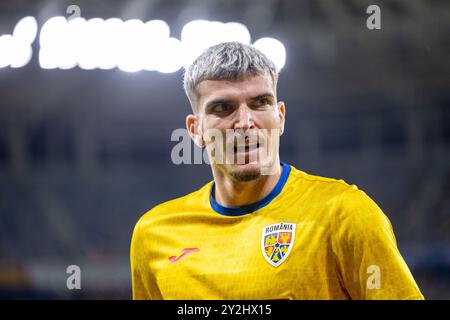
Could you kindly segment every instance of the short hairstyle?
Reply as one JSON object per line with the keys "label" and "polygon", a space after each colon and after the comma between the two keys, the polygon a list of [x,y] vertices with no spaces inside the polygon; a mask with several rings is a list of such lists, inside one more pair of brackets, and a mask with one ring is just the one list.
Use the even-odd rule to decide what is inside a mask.
{"label": "short hairstyle", "polygon": [[225,42],[210,47],[203,52],[187,69],[184,74],[184,89],[194,112],[196,111],[199,98],[197,87],[199,83],[205,80],[220,80],[237,81],[242,80],[249,76],[253,76],[269,74],[271,76],[275,90],[277,83],[279,70],[271,60],[263,53],[251,45],[244,44],[239,42]]}

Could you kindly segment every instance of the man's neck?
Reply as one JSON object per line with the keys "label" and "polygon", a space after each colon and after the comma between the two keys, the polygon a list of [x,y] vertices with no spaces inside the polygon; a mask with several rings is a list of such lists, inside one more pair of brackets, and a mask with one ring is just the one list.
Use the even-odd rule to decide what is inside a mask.
{"label": "man's neck", "polygon": [[283,168],[279,163],[280,170],[276,170],[276,174],[266,175],[261,175],[258,179],[243,182],[234,180],[225,174],[221,172],[216,168],[213,168],[213,174],[215,182],[215,198],[216,202],[223,206],[230,207],[235,207],[247,205],[254,203],[264,198],[273,190],[280,178]]}

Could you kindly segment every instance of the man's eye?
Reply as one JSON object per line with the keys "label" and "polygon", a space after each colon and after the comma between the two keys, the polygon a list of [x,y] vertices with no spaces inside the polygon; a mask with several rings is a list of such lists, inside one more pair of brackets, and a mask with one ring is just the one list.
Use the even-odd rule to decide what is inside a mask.
{"label": "man's eye", "polygon": [[223,112],[229,110],[230,106],[226,104],[217,104],[213,106],[212,111],[215,112]]}
{"label": "man's eye", "polygon": [[260,98],[262,99],[258,99],[256,102],[256,105],[259,106],[263,106],[267,105],[271,103],[269,99],[267,98]]}

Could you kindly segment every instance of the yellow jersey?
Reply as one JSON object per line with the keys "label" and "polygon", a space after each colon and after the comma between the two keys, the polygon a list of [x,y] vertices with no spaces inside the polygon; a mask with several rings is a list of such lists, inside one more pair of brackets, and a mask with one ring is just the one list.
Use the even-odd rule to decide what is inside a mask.
{"label": "yellow jersey", "polygon": [[257,300],[274,299],[424,299],[409,269],[398,250],[391,224],[379,207],[362,191],[344,181],[310,175],[282,162],[282,171],[279,181],[270,194],[256,203],[241,207],[223,207],[214,200],[214,181],[189,195],[158,205],[141,217],[134,229],[130,250],[133,299],[253,299]]}

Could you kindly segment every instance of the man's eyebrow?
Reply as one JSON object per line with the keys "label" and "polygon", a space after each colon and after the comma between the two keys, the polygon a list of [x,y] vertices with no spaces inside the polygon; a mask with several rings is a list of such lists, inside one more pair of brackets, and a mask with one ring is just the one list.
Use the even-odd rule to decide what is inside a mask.
{"label": "man's eyebrow", "polygon": [[232,103],[232,100],[222,99],[215,99],[208,102],[207,101],[206,107],[209,107],[216,104],[227,104]]}
{"label": "man's eyebrow", "polygon": [[250,100],[258,100],[264,98],[275,98],[273,94],[271,93],[263,93],[265,94],[261,94],[257,96],[251,98]]}
{"label": "man's eyebrow", "polygon": [[[214,99],[206,103],[206,107],[204,108],[207,108],[217,104],[229,104],[233,103],[233,100],[231,99],[224,99],[218,98],[220,99]],[[267,92],[251,98],[249,99],[252,101],[258,100],[264,98],[275,98],[273,94],[269,92]]]}

